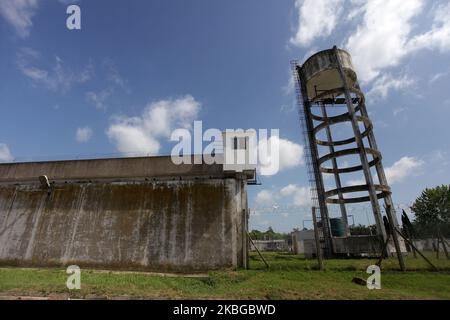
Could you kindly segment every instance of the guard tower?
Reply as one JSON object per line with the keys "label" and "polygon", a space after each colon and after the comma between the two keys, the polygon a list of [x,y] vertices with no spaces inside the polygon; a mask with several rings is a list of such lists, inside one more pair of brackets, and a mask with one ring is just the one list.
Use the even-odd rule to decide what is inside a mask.
{"label": "guard tower", "polygon": [[[321,51],[311,56],[301,65],[293,61],[293,68],[299,104],[300,120],[304,135],[307,154],[307,162],[314,206],[319,208],[324,241],[323,253],[327,257],[334,256],[336,250],[333,243],[328,206],[333,205],[339,206],[343,226],[347,237],[349,236],[347,209],[346,205],[365,202],[370,202],[376,224],[378,236],[383,244],[387,237],[380,206],[379,199],[384,199],[387,217],[391,225],[397,226],[391,195],[382,164],[382,157],[375,140],[372,123],[369,118],[366,108],[364,95],[361,91],[349,52],[334,47],[330,49]],[[346,186],[344,174],[362,174],[361,182]],[[331,174],[334,179],[334,187],[327,189],[324,184],[324,174]],[[400,254],[398,239],[394,232],[393,238],[396,251]],[[343,165],[343,158],[351,158],[351,164]],[[342,137],[343,127],[347,126],[347,136]]]}

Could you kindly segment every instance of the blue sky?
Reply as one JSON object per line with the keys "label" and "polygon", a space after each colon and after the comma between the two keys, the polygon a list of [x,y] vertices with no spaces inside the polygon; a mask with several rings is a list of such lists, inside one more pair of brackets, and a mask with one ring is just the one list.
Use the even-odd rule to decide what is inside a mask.
{"label": "blue sky", "polygon": [[[265,229],[270,225],[278,230],[287,231],[300,226],[309,215],[306,169],[302,159],[302,142],[290,72],[290,61],[295,58],[301,62],[312,53],[337,45],[350,51],[365,93],[377,140],[393,191],[394,202],[404,206],[413,201],[423,188],[450,182],[450,147],[448,123],[450,116],[450,6],[448,1],[348,0],[285,1],[251,0],[240,1],[174,0],[131,1],[0,0],[0,161],[12,161],[124,155],[133,151],[168,155],[173,145],[168,140],[172,129],[189,126],[194,120],[202,120],[204,128],[279,128],[283,143],[281,171],[277,175],[261,177],[262,186],[250,186],[249,200],[252,208],[272,208],[275,203],[279,209],[261,209],[251,216],[251,227]],[[69,3],[77,3],[81,8],[82,30],[66,29],[66,9]],[[367,215],[355,210],[355,222],[367,223]]]}

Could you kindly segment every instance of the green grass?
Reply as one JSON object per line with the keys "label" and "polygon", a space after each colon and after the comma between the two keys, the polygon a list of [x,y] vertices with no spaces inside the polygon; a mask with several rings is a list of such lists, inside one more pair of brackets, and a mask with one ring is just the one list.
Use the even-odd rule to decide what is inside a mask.
{"label": "green grass", "polygon": [[363,259],[325,260],[326,271],[318,271],[316,260],[306,260],[300,256],[280,253],[263,253],[270,266],[267,270],[256,254],[252,253],[250,257],[250,270],[211,272],[204,276],[189,277],[183,276],[161,276],[147,273],[113,272],[103,272],[95,270],[82,270],[81,281],[81,290],[68,290],[65,285],[67,275],[64,268],[28,269],[8,267],[0,268],[0,295],[17,295],[50,296],[61,298],[73,297],[78,298],[102,297],[117,298],[121,297],[142,298],[229,299],[450,299],[450,262],[444,259],[436,260],[431,254],[429,258],[442,270],[438,272],[431,272],[426,263],[421,259],[408,258],[406,262],[409,271],[405,273],[399,272],[396,260],[392,259],[383,262],[381,281],[382,290],[371,290],[351,282],[354,277],[367,278],[365,271],[368,265],[374,264],[375,260]]}

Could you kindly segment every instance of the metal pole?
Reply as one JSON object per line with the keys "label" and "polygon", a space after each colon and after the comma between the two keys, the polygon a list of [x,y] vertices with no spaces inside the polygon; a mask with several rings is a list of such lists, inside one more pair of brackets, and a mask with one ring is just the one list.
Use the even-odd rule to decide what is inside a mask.
{"label": "metal pole", "polygon": [[319,266],[319,270],[323,270],[323,265],[322,254],[320,244],[319,232],[316,219],[315,207],[313,205],[312,209],[312,213],[314,229],[315,238],[316,250],[316,254],[318,261]]}
{"label": "metal pole", "polygon": [[[425,257],[414,245],[414,244],[407,239],[398,229],[399,228],[394,227],[394,229],[407,243],[413,247],[426,262],[436,270],[438,270],[438,268],[432,264],[430,260]],[[395,233],[394,231],[393,233]]]}
{"label": "metal pole", "polygon": [[401,270],[405,272],[406,268],[403,257],[400,247],[397,234],[394,230],[397,230],[397,226],[394,223],[393,218],[392,220],[391,209],[393,209],[389,206],[386,206],[386,213],[389,223],[391,226],[392,231],[392,235],[399,263]]}
{"label": "metal pole", "polygon": [[[391,208],[390,210],[386,210],[386,214],[388,218],[390,225],[396,228],[399,226],[395,212],[392,199],[391,194],[387,194],[384,198],[386,208]],[[388,182],[385,174],[381,159],[375,163],[375,167],[380,184],[388,186]],[[364,122],[365,129],[369,131],[367,138],[369,143],[369,147],[373,149],[378,150],[378,149],[373,130],[370,130]],[[399,259],[399,263],[402,269],[403,271],[404,265],[403,256],[398,251],[400,247],[398,240],[398,236],[394,231],[392,236],[397,253],[397,256],[402,256]],[[365,103],[361,103],[360,110],[362,116],[369,118],[368,113],[366,109]],[[413,251],[413,255],[416,256],[414,249]],[[359,89],[359,84],[357,84],[357,85]],[[403,263],[403,269],[402,267]]]}
{"label": "metal pole", "polygon": [[253,245],[260,257],[266,266],[268,269],[269,267],[269,265],[268,264],[255,244],[250,236],[250,235],[247,230],[247,234],[248,238]]}
{"label": "metal pole", "polygon": [[343,85],[345,98],[353,129],[355,135],[355,139],[359,152],[361,162],[368,190],[370,201],[371,202],[378,231],[379,234],[382,238],[383,242],[386,240],[387,236],[384,228],[379,204],[370,169],[364,144],[356,116],[355,108],[353,105],[348,84],[346,78],[336,45],[333,48],[337,64],[340,77]]}
{"label": "metal pole", "polygon": [[449,259],[449,255],[447,250],[446,243],[443,237],[442,236],[441,234],[440,238],[442,245],[443,249],[447,259]]}
{"label": "metal pole", "polygon": [[[406,226],[406,229],[404,226],[404,231],[406,236],[411,242],[413,241],[412,236],[408,230]],[[413,257],[416,258],[417,258],[416,252],[413,247],[409,246],[411,247],[412,254],[413,252]]]}
{"label": "metal pole", "polygon": [[242,226],[243,230],[242,235],[242,260],[244,269],[248,269],[249,262],[249,258],[248,253],[249,244],[247,236],[248,232],[248,215],[249,211],[247,199],[247,181],[245,177],[241,180],[241,190],[242,188],[241,197],[241,202],[243,207],[242,212]]}
{"label": "metal pole", "polygon": [[325,196],[325,192],[323,180],[317,160],[319,158],[319,154],[316,143],[313,128],[313,121],[311,115],[311,104],[308,98],[305,79],[301,68],[297,66],[297,71],[299,78],[301,94],[303,101],[305,123],[306,127],[309,147],[313,161],[312,160],[313,171],[318,201],[322,224],[323,232],[325,240],[325,256],[331,257],[334,252],[330,222]]}
{"label": "metal pole", "polygon": [[[331,160],[333,169],[333,173],[335,181],[336,187],[338,190],[338,196],[341,214],[342,222],[344,226],[345,233],[346,237],[350,235],[348,223],[348,218],[346,209],[342,192],[341,190],[342,186],[340,177],[338,171],[337,159],[334,156]],[[334,146],[332,144],[332,136],[330,126],[327,122],[326,129],[327,140],[329,144],[329,150],[331,154],[335,152]],[[322,103],[320,103],[323,118],[327,121],[327,117],[328,117],[325,105]]]}
{"label": "metal pole", "polygon": [[390,237],[390,234],[388,234],[387,239],[384,244],[381,251],[381,255],[380,255],[379,259],[376,264],[377,266],[381,267],[382,260],[385,258],[384,254],[388,245]]}
{"label": "metal pole", "polygon": [[440,251],[439,253],[440,248],[440,244],[439,233],[436,240],[436,259],[439,259],[440,257]]}
{"label": "metal pole", "polygon": [[[385,174],[381,158],[375,165],[375,167],[380,184],[383,185],[388,186],[388,182],[386,177]],[[377,150],[378,150],[377,144],[375,138],[373,131],[373,129],[369,130],[368,139],[370,148]],[[384,198],[385,206],[390,205],[393,209],[394,205],[390,194]],[[360,108],[361,114],[366,117],[369,118],[369,116],[366,108],[365,103],[363,103]],[[395,215],[392,217],[395,224],[398,228],[398,223],[397,218]],[[367,131],[367,129],[366,124],[364,124],[364,125]],[[359,88],[359,83],[358,86]]]}

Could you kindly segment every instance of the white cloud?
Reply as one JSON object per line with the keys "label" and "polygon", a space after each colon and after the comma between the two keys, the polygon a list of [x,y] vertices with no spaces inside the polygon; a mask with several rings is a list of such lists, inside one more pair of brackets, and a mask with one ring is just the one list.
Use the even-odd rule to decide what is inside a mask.
{"label": "white cloud", "polygon": [[366,178],[361,178],[359,179],[352,179],[346,182],[346,185],[349,186],[363,185],[366,184],[365,179]]}
{"label": "white cloud", "polygon": [[280,107],[280,111],[287,114],[291,113],[295,111],[296,107],[297,106],[295,101],[292,101],[294,102],[289,105],[283,105]]}
{"label": "white cloud", "polygon": [[423,5],[423,1],[419,0],[392,0],[388,1],[380,0],[370,0],[363,3],[364,13],[363,20],[358,26],[355,32],[351,34],[345,43],[345,48],[349,49],[352,55],[352,59],[358,71],[359,78],[364,82],[368,82],[377,77],[382,69],[398,65],[408,52],[406,48],[412,27],[411,22],[412,18],[421,13]]}
{"label": "white cloud", "polygon": [[283,196],[289,196],[293,194],[297,190],[297,186],[293,184],[290,184],[284,187],[280,190],[280,194]]}
{"label": "white cloud", "polygon": [[310,188],[308,187],[300,187],[294,184],[290,184],[280,190],[280,195],[283,197],[291,197],[292,201],[293,204],[297,206],[306,206],[311,205],[311,199]]}
{"label": "white cloud", "polygon": [[[279,139],[280,163],[280,170],[291,168],[304,164],[304,148],[303,146],[285,139]],[[274,136],[270,138],[275,138]]]}
{"label": "white cloud", "polygon": [[[385,84],[388,80],[386,75],[382,77],[382,72],[400,65],[405,57],[419,50],[436,50],[447,53],[450,49],[450,3],[446,1],[434,6],[424,0],[388,0],[358,0],[346,1],[346,12],[342,13],[337,8],[329,15],[331,19],[323,18],[325,12],[338,5],[333,1],[325,6],[321,0],[315,9],[313,1],[304,1],[296,0],[296,6],[299,11],[299,27],[295,36],[290,40],[293,44],[301,46],[308,45],[320,36],[327,37],[336,26],[337,21],[341,24],[347,24],[349,30],[356,30],[342,39],[342,46],[350,52],[360,80],[367,84],[377,80],[374,90],[378,90],[383,94],[387,95],[389,89],[404,89],[406,85],[396,81],[405,79],[397,76],[395,81]],[[417,33],[418,28],[424,26],[428,13],[432,18],[432,24],[423,31]],[[320,21],[325,21],[324,25],[320,25]],[[316,10],[317,14],[309,15]],[[423,18],[419,22],[418,17]]]}
{"label": "white cloud", "polygon": [[257,206],[262,206],[274,204],[276,199],[275,200],[274,193],[268,190],[263,190],[259,192],[258,193],[255,198],[255,202]]}
{"label": "white cloud", "polygon": [[430,77],[429,83],[430,85],[435,83],[437,81],[449,75],[449,72],[439,72]]}
{"label": "white cloud", "polygon": [[10,162],[14,160],[14,158],[11,153],[8,147],[5,143],[0,143],[0,162]]}
{"label": "white cloud", "polygon": [[424,162],[414,157],[405,156],[396,162],[390,167],[386,168],[385,171],[386,177],[389,184],[393,184],[401,181],[405,178],[409,176],[417,174],[417,170],[418,170],[423,166]]}
{"label": "white cloud", "polygon": [[[296,167],[300,165],[304,164],[304,148],[303,146],[286,139],[283,139],[276,136],[272,136],[268,139],[268,143],[266,144],[260,141],[258,145],[258,153],[260,165],[259,168],[261,175],[272,175],[280,171],[287,169]],[[273,167],[276,162],[277,155],[273,152],[269,152],[268,147],[272,145],[278,145],[279,153],[278,164],[278,171],[274,171]]]}
{"label": "white cloud", "polygon": [[92,104],[98,109],[106,109],[106,105],[105,103],[108,98],[112,95],[113,91],[111,88],[107,88],[102,90],[98,92],[90,91],[86,93],[86,98],[88,102]]}
{"label": "white cloud", "polygon": [[446,166],[447,167],[450,163],[450,160],[449,153],[450,152],[438,149],[429,153],[426,159],[426,163],[427,162],[429,166],[435,166],[440,168],[440,170],[447,170]]}
{"label": "white cloud", "polygon": [[74,72],[68,68],[60,57],[56,56],[53,67],[49,69],[42,68],[34,65],[36,61],[40,59],[40,53],[30,48],[23,48],[18,52],[17,64],[20,71],[37,85],[43,85],[53,91],[58,91],[64,93],[68,91],[74,84],[84,83],[91,79],[93,73],[91,64],[89,64],[79,72]]}
{"label": "white cloud", "polygon": [[278,190],[263,190],[258,193],[255,198],[255,205],[258,207],[262,207],[269,206],[273,207],[273,210],[277,210],[279,207],[277,203],[280,201],[284,202],[292,206],[298,207],[311,206],[311,196],[309,187],[301,187],[294,184],[290,184]]}
{"label": "white cloud", "polygon": [[353,60],[359,72],[359,77],[364,81],[368,82],[376,78],[383,69],[399,65],[402,59],[412,52],[423,49],[446,51],[450,50],[450,4],[436,6],[433,13],[433,23],[430,30],[413,36],[413,19],[423,14],[426,1],[422,0],[411,0],[407,1],[397,0],[384,1],[380,0],[371,0],[364,3],[364,15],[363,22],[358,26],[357,31],[348,38],[345,45],[352,54]]}
{"label": "white cloud", "polygon": [[33,24],[32,22],[32,18],[35,14],[38,6],[38,0],[0,0],[0,14],[16,31],[19,36],[23,38],[27,37]]}
{"label": "white cloud", "polygon": [[154,155],[158,154],[160,147],[160,143],[149,133],[144,130],[141,125],[141,119],[128,119],[120,119],[119,122],[110,126],[107,132],[109,139],[114,142],[118,151],[128,155],[139,155],[143,154]]}
{"label": "white cloud", "polygon": [[422,34],[417,35],[411,39],[411,40],[408,44],[408,50],[412,51],[420,49],[437,49],[443,52],[450,50],[450,1],[446,5],[442,4],[435,8],[432,29]]}
{"label": "white cloud", "polygon": [[290,95],[294,93],[295,89],[295,83],[294,78],[291,74],[288,79],[289,79],[286,85],[282,87],[282,90],[285,95]]}
{"label": "white cloud", "polygon": [[373,99],[382,98],[386,98],[391,90],[403,90],[412,87],[416,82],[415,80],[406,75],[397,78],[393,76],[388,73],[382,75],[375,79],[372,86],[371,90],[368,92],[367,97]]}
{"label": "white cloud", "polygon": [[192,96],[188,95],[178,99],[163,100],[149,104],[144,110],[141,116],[137,117],[116,117],[107,130],[107,134],[109,138],[116,146],[119,152],[127,154],[144,154],[155,155],[159,153],[160,145],[158,139],[162,137],[169,138],[173,129],[180,128],[190,128],[192,123],[197,116],[200,109],[200,103],[195,100]]}
{"label": "white cloud", "polygon": [[344,0],[296,0],[295,5],[298,11],[299,19],[297,30],[295,35],[290,40],[291,43],[298,46],[308,46],[314,40],[319,37],[329,36],[335,27],[342,11],[341,8]]}
{"label": "white cloud", "polygon": [[113,61],[108,58],[104,60],[103,65],[106,68],[107,72],[107,80],[113,83],[113,85],[126,89],[127,81],[120,73],[117,67]]}
{"label": "white cloud", "polygon": [[89,141],[92,136],[93,132],[91,128],[87,127],[83,127],[81,128],[77,128],[76,133],[76,141],[80,143],[84,143]]}
{"label": "white cloud", "polygon": [[108,81],[108,86],[104,89],[97,91],[90,91],[86,93],[86,98],[89,103],[93,105],[98,109],[105,110],[107,106],[108,99],[115,93],[117,89],[121,89],[130,94],[130,90],[127,85],[127,80],[120,73],[118,69],[113,60],[107,58],[103,60],[102,66],[105,72],[106,83]]}
{"label": "white cloud", "polygon": [[397,107],[399,108],[394,108],[393,111],[393,116],[395,117],[401,113],[407,110],[405,109],[407,108],[401,107]]}
{"label": "white cloud", "polygon": [[[392,166],[385,168],[385,174],[389,185],[397,183],[402,181],[409,176],[417,175],[424,164],[424,161],[414,157],[404,156],[393,164]],[[362,185],[366,184],[364,177],[357,179],[353,179],[346,182],[345,185],[350,186],[358,185]],[[378,183],[378,177],[374,175],[374,183]]]}

